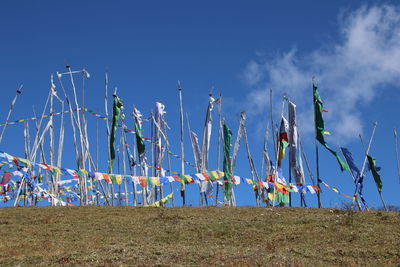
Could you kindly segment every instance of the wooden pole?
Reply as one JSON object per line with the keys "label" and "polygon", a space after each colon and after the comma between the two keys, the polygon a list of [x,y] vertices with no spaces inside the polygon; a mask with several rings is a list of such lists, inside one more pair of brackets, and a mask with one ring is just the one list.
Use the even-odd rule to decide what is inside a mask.
{"label": "wooden pole", "polygon": [[[316,119],[315,112],[314,113],[314,130],[315,136],[316,158],[316,162],[317,180],[317,187],[320,189],[320,179],[319,162],[319,156],[318,145],[317,134],[317,130],[315,126],[316,124]],[[322,208],[321,196],[320,195],[321,190],[320,190],[317,191],[318,203],[318,208]],[[315,83],[315,77],[312,77],[312,82],[314,86]],[[315,104],[313,100],[313,109],[315,110]]]}
{"label": "wooden pole", "polygon": [[[184,129],[183,112],[182,93],[182,89],[179,81],[178,80],[179,103],[180,107],[180,133],[181,153],[181,175],[183,175],[185,174],[184,163]],[[181,193],[183,204],[183,206],[186,206],[185,189],[185,185],[183,182],[181,188]]]}
{"label": "wooden pole", "polygon": [[[302,155],[306,163],[306,166],[309,173],[309,175],[311,179],[314,186],[316,185],[316,183],[313,176],[311,169],[309,164],[305,153],[304,150],[302,143],[299,143],[301,147],[301,149]],[[305,204],[305,200],[303,200],[304,202]]]}
{"label": "wooden pole", "polygon": [[125,151],[127,151],[126,147],[125,136],[125,126],[124,129],[123,128],[121,138],[122,152],[123,170],[124,175],[123,176],[124,185],[125,201],[125,206],[128,206],[129,202],[127,185],[126,176],[126,164]]}
{"label": "wooden pole", "polygon": [[[363,148],[363,149],[365,153],[365,159],[363,167],[361,174],[362,176],[360,177],[363,177],[364,169],[365,171],[365,166],[367,158],[372,142],[372,140],[374,136],[376,128],[378,124],[377,122],[374,122],[374,126],[372,134],[367,148],[366,150],[360,133],[359,137]],[[386,204],[383,198],[382,193],[378,190],[379,195],[382,203],[386,211],[388,211]]]}
{"label": "wooden pole", "polygon": [[[137,174],[136,165],[137,167],[137,162],[136,143],[136,138],[133,138],[133,159],[132,166],[131,166],[133,169],[133,176],[136,176]],[[133,179],[132,181],[133,191],[134,197],[133,195],[134,199],[133,205],[136,206],[137,206],[137,192],[136,185]],[[126,138],[125,141],[126,143]]]}
{"label": "wooden pole", "polygon": [[23,92],[21,90],[23,86],[22,84],[16,91],[16,94],[11,104],[10,110],[9,111],[7,115],[5,123],[0,136],[0,144],[1,144],[4,134],[8,124],[8,122],[12,112],[17,100],[19,95]]}
{"label": "wooden pole", "polygon": [[[168,171],[171,176],[172,173],[172,168],[170,159],[169,142],[169,141],[166,141],[167,160],[168,162]],[[172,206],[175,207],[174,196],[174,187],[172,182],[170,182],[170,190],[173,195],[172,196]],[[164,123],[164,133],[166,140],[168,140],[167,130],[166,123]]]}
{"label": "wooden pole", "polygon": [[[359,210],[361,211],[362,209],[361,205],[358,199],[356,199],[357,205]],[[341,153],[342,154],[344,159],[345,159],[347,165],[350,166],[347,160],[347,159],[343,153],[342,149],[340,149]],[[356,176],[355,178],[351,170],[349,171],[351,176],[353,180],[354,183],[356,180]],[[356,187],[357,189],[357,184],[355,185]],[[353,198],[353,202],[354,204],[354,200]]]}
{"label": "wooden pole", "polygon": [[275,131],[273,117],[273,107],[272,103],[273,103],[272,99],[273,97],[272,93],[272,89],[270,89],[270,118],[272,131],[273,135],[273,139],[274,147],[275,158],[277,158],[278,149],[277,148],[277,143],[278,143],[277,139],[275,135]]}
{"label": "wooden pole", "polygon": [[[218,127],[218,138],[217,165],[217,170],[220,171],[221,157],[221,151],[220,153],[221,147],[221,143],[222,135],[221,131],[222,127],[222,93],[220,93],[220,96],[218,106],[218,116],[219,120]],[[216,188],[217,186],[216,193],[216,198],[215,203],[216,201],[216,206],[218,206],[219,191],[219,187],[220,187],[218,183],[216,183]]]}
{"label": "wooden pole", "polygon": [[[186,115],[186,116],[189,133],[189,136],[191,140],[193,152],[194,155],[196,153],[195,150],[194,144],[192,139],[190,123],[187,112]],[[203,197],[201,191],[201,184],[199,184],[199,203],[201,208],[203,205]],[[200,167],[199,169],[199,164],[196,159],[196,155],[195,157],[196,169],[199,174],[201,171]]]}
{"label": "wooden pole", "polygon": [[395,145],[396,157],[397,169],[399,180],[399,184],[400,182],[400,165],[399,158],[398,147],[397,132],[395,128],[394,131],[394,141]]}
{"label": "wooden pole", "polygon": [[[108,160],[108,168],[110,171],[111,167],[111,160],[110,141],[110,129],[109,122],[108,103],[108,73],[106,70],[105,77],[105,99],[104,103],[105,107],[106,125],[107,141]],[[107,191],[106,194],[108,195],[110,194],[110,190],[111,188],[109,184],[106,184]],[[101,181],[98,182],[101,184]]]}

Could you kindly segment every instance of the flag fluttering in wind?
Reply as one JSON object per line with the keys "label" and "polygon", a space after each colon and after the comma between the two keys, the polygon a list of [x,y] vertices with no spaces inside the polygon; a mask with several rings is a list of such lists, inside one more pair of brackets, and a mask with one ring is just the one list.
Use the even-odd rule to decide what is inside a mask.
{"label": "flag fluttering in wind", "polygon": [[202,167],[201,166],[201,153],[198,141],[198,137],[196,133],[194,131],[190,131],[190,138],[193,150],[195,162],[197,169],[198,172],[201,172]]}
{"label": "flag fluttering in wind", "polygon": [[299,140],[297,128],[296,117],[296,105],[290,101],[288,101],[289,129],[289,139],[288,137],[289,143],[289,159],[291,171],[294,175],[296,182],[299,186],[304,184],[304,173],[302,163],[301,154],[299,154],[299,161],[297,161],[297,151]]}
{"label": "flag fluttering in wind", "polygon": [[[208,171],[208,162],[210,143],[211,139],[212,121],[212,113],[213,107],[215,100],[211,95],[209,98],[209,102],[207,110],[205,123],[203,135],[203,139],[201,153],[201,160],[202,172]],[[201,192],[207,193],[206,194],[206,195],[210,195],[212,193],[213,187],[212,183],[208,181],[203,181],[205,182],[201,182]]]}
{"label": "flag fluttering in wind", "polygon": [[224,141],[224,149],[223,170],[224,174],[225,172],[224,181],[225,181],[224,186],[224,195],[226,200],[229,201],[231,200],[231,195],[232,181],[231,177],[232,173],[230,150],[231,145],[232,133],[228,126],[224,123],[223,127]]}
{"label": "flag fluttering in wind", "polygon": [[114,95],[113,112],[112,125],[110,137],[110,157],[109,173],[112,173],[112,167],[114,163],[115,157],[115,148],[116,130],[118,125],[118,121],[121,113],[121,108],[122,110],[123,106],[121,99],[115,94]]}
{"label": "flag fluttering in wind", "polygon": [[363,184],[363,180],[364,176],[361,177],[361,173],[359,169],[356,165],[352,154],[347,148],[342,147],[340,148],[347,162],[350,169],[350,171],[355,180],[354,181],[356,187],[355,192],[355,194],[358,193],[362,202],[366,207],[366,202],[362,194]]}
{"label": "flag fluttering in wind", "polygon": [[282,118],[280,128],[279,136],[278,155],[278,167],[280,167],[280,161],[284,158],[285,154],[286,147],[288,146],[289,142],[288,131],[289,125],[287,121],[283,116]]}
{"label": "flag fluttering in wind", "polygon": [[316,138],[320,143],[322,145],[335,156],[340,166],[341,170],[341,171],[348,170],[349,170],[349,166],[346,163],[346,162],[341,159],[337,152],[336,152],[330,148],[327,144],[324,139],[325,127],[323,117],[322,118],[323,103],[320,97],[319,93],[315,84],[313,84],[313,90],[314,110],[315,124],[316,134]]}
{"label": "flag fluttering in wind", "polygon": [[383,185],[379,174],[375,163],[376,161],[377,160],[369,155],[367,155],[369,166],[374,179],[379,192],[380,192],[381,194]]}
{"label": "flag fluttering in wind", "polygon": [[139,155],[139,159],[140,165],[141,166],[140,171],[142,176],[147,176],[148,171],[147,164],[147,160],[145,150],[145,144],[144,139],[142,135],[142,115],[140,111],[138,109],[134,108],[133,114],[135,123],[135,133],[136,137],[137,149]]}

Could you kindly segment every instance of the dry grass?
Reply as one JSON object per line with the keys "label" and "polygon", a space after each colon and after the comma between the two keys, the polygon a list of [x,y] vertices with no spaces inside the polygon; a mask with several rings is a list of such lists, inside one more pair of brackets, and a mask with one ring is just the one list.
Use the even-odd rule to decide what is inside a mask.
{"label": "dry grass", "polygon": [[0,208],[0,234],[2,238],[0,245],[0,266],[78,266],[183,265],[238,265],[311,266],[400,266],[400,213],[388,212],[356,212],[331,209],[281,208],[230,207],[184,208],[83,207],[64,208],[42,207],[38,208]]}

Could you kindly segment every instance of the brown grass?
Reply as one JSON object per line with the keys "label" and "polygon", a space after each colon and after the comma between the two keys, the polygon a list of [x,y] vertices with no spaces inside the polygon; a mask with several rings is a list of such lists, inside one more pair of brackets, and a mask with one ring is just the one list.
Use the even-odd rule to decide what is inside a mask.
{"label": "brown grass", "polygon": [[233,265],[237,266],[258,265],[292,266],[400,266],[400,213],[388,212],[356,212],[331,209],[231,207],[183,208],[86,207],[56,208],[52,207],[24,208],[0,208],[0,235],[2,239],[0,243],[0,266],[120,266],[143,265]]}

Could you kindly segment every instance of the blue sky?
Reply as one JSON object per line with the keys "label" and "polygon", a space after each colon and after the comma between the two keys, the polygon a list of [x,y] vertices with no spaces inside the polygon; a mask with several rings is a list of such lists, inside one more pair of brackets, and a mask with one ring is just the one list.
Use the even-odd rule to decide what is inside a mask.
{"label": "blue sky", "polygon": [[[224,98],[223,114],[230,127],[236,135],[240,110],[246,110],[248,116],[247,126],[254,160],[260,170],[263,133],[267,123],[268,100],[266,93],[272,87],[274,94],[274,113],[276,122],[279,118],[282,95],[286,92],[297,105],[300,129],[313,172],[315,172],[312,110],[311,77],[317,76],[321,96],[329,113],[325,114],[327,129],[333,134],[326,139],[336,150],[338,145],[345,145],[353,152],[357,163],[361,165],[363,152],[358,138],[360,132],[365,140],[370,137],[373,121],[379,122],[371,153],[382,167],[383,195],[388,203],[398,205],[399,180],[397,176],[393,138],[393,127],[400,128],[397,116],[399,99],[400,9],[395,2],[335,1],[256,1],[249,3],[238,1],[204,1],[196,3],[185,1],[153,1],[144,3],[137,1],[72,1],[56,3],[52,1],[1,1],[0,6],[0,50],[1,94],[0,103],[4,120],[16,88],[24,84],[23,92],[10,119],[15,120],[32,116],[32,106],[41,113],[50,85],[50,74],[65,71],[65,64],[70,64],[74,70],[86,68],[92,76],[86,82],[86,105],[97,112],[104,113],[104,72],[108,70],[111,88],[118,87],[118,94],[124,100],[126,114],[130,115],[134,104],[147,116],[157,100],[165,104],[170,128],[171,150],[179,152],[179,110],[176,84],[179,79],[184,90],[184,109],[189,115],[192,129],[201,137],[210,87],[215,86],[215,94],[222,93]],[[352,194],[353,188],[350,174],[340,172],[332,155],[320,148],[321,178],[347,194]],[[15,155],[23,156],[23,124],[8,127],[0,149]],[[364,194],[370,206],[380,206],[380,201],[370,174],[365,181]],[[75,168],[71,133],[68,128],[63,167]],[[254,205],[254,198],[249,186],[241,185],[237,190],[238,202],[243,205]],[[322,199],[325,206],[340,206],[346,199],[325,188]],[[246,177],[250,176],[246,153],[242,145],[235,174]],[[104,122],[100,122],[101,167],[106,172],[106,145]],[[216,168],[216,131],[213,131],[211,157],[211,167]],[[89,117],[89,131],[93,141],[95,137],[96,119]],[[197,205],[197,189],[193,184],[190,200],[190,204]],[[185,138],[186,152],[188,161],[193,161],[189,139]],[[315,196],[307,196],[307,203],[316,206]],[[179,161],[173,159],[173,169],[179,170]],[[126,122],[133,127],[131,118]]]}

